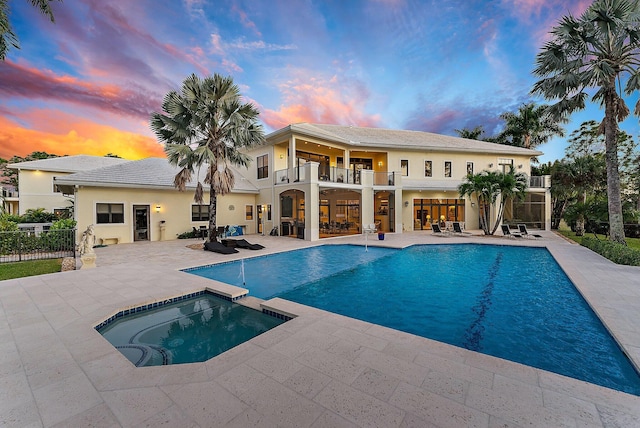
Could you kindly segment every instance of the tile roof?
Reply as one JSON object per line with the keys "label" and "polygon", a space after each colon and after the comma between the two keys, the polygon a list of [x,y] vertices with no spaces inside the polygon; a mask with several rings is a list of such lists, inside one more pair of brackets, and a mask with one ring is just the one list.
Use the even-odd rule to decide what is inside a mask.
{"label": "tile roof", "polygon": [[313,137],[335,141],[346,145],[385,149],[393,148],[429,151],[447,151],[514,154],[533,156],[541,156],[543,152],[523,148],[432,133],[418,131],[400,130],[334,125],[303,123],[298,123],[287,126],[268,135],[267,140],[273,142],[275,138],[290,131],[297,134],[303,134]]}
{"label": "tile roof", "polygon": [[[140,160],[122,163],[54,178],[56,183],[62,185],[80,185],[102,187],[148,188],[167,189],[175,189],[173,184],[174,178],[180,169],[169,164],[168,159],[156,158],[148,158]],[[235,178],[234,192],[245,193],[258,193],[258,189],[247,180],[237,169],[232,167]],[[202,167],[199,172],[199,179],[202,183],[206,175],[206,167]],[[193,180],[186,187],[194,190],[197,181]],[[207,184],[204,191],[208,189]]]}
{"label": "tile roof", "polygon": [[73,156],[67,156],[52,158],[9,164],[8,167],[14,169],[36,170],[56,172],[69,172],[71,173],[90,170],[107,166],[125,163],[130,161],[125,159],[109,157],[105,157],[85,155],[77,155]]}

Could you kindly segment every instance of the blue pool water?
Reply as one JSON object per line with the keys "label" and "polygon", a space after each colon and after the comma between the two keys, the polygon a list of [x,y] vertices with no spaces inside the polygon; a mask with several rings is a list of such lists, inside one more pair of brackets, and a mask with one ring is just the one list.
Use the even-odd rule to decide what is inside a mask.
{"label": "blue pool water", "polygon": [[171,303],[154,309],[124,316],[98,330],[102,335],[136,366],[148,366],[202,362],[214,357],[280,324],[284,321],[232,302],[226,301],[208,294]]}
{"label": "blue pool water", "polygon": [[[528,365],[640,396],[640,377],[629,361],[546,249],[537,248],[468,244],[415,246],[402,250],[372,247],[366,252],[362,246],[328,245],[244,260],[245,284],[251,294],[261,298],[278,297]],[[189,272],[235,285],[243,286],[239,261],[189,270]]]}

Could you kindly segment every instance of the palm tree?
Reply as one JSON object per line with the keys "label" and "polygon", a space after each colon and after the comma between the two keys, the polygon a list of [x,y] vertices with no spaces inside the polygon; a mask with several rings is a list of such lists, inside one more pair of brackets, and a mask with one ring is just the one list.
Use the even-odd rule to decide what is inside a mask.
{"label": "palm tree", "polygon": [[[205,184],[209,184],[209,241],[215,241],[217,201],[217,195],[223,196],[232,190],[235,179],[229,165],[247,166],[251,158],[239,150],[264,142],[264,133],[261,125],[257,123],[259,112],[251,103],[242,103],[238,86],[234,84],[232,78],[218,75],[201,79],[194,74],[184,80],[180,93],[172,91],[165,96],[162,107],[165,114],[153,113],[151,117],[151,128],[156,134],[160,142],[164,143],[169,162],[173,165],[181,168],[174,179],[174,184],[180,191],[184,191],[196,169],[206,168]],[[194,198],[196,203],[203,204],[203,184],[198,181]]]}
{"label": "palm tree", "polygon": [[531,149],[547,142],[554,136],[564,137],[564,130],[559,123],[567,121],[564,119],[555,119],[548,113],[548,106],[544,105],[537,105],[533,103],[522,104],[516,113],[511,112],[507,112],[500,115],[501,119],[505,120],[505,128],[499,135],[497,140],[501,143]]}
{"label": "palm tree", "polygon": [[[598,130],[605,135],[608,203],[610,239],[625,245],[617,145],[618,123],[631,114],[622,97],[622,78],[626,78],[624,93],[630,95],[640,88],[639,56],[640,40],[640,3],[636,0],[597,0],[577,19],[571,15],[564,16],[551,32],[552,39],[546,43],[536,57],[536,67],[532,73],[541,78],[533,86],[532,93],[541,95],[557,102],[549,108],[555,117],[566,117],[575,111],[584,109],[588,88],[598,88],[592,99],[604,106],[605,114]],[[640,104],[636,104],[634,114],[640,114]]]}
{"label": "palm tree", "polygon": [[[512,166],[509,172],[505,173],[494,171],[482,171],[477,174],[469,174],[458,188],[459,194],[463,197],[471,197],[475,196],[480,212],[480,225],[485,235],[494,235],[502,221],[505,206],[508,200],[524,199],[528,180],[525,174],[521,173],[515,173]],[[498,211],[494,225],[491,225],[489,215],[489,207],[497,203]]]}
{"label": "palm tree", "polygon": [[[17,36],[13,31],[9,21],[9,11],[8,0],[0,0],[0,60],[5,60],[7,51],[12,47],[19,49],[20,47]],[[42,14],[46,15],[50,20],[51,22],[55,22],[50,2],[54,0],[30,0],[33,6],[38,8]],[[63,0],[57,0],[61,2]]]}
{"label": "palm tree", "polygon": [[482,140],[482,136],[485,132],[483,125],[479,125],[471,129],[466,127],[461,129],[453,129],[458,135],[461,138],[476,140]]}

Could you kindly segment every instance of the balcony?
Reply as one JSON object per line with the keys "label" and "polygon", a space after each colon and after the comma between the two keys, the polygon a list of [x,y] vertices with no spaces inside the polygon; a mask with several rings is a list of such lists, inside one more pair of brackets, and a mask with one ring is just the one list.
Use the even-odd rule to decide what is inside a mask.
{"label": "balcony", "polygon": [[529,188],[550,188],[551,186],[551,180],[549,175],[544,175],[546,176],[533,176],[529,177]]}
{"label": "balcony", "polygon": [[[318,176],[317,178],[319,182],[328,183],[359,185],[361,184],[361,171],[355,171],[351,169],[325,166],[318,167]],[[276,170],[274,174],[274,185],[301,182],[301,183],[310,181],[310,165],[307,164],[291,169]],[[396,182],[395,172],[373,172],[373,186],[394,186]]]}

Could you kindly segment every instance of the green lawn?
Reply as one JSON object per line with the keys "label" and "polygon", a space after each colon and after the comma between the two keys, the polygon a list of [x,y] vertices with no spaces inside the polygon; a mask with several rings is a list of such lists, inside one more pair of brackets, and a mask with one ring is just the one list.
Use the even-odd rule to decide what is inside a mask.
{"label": "green lawn", "polygon": [[[568,229],[561,229],[557,231],[564,236],[580,244],[582,239],[582,237],[574,235],[575,233]],[[627,246],[630,248],[640,251],[640,238],[626,238]],[[605,240],[609,239],[604,235],[597,235],[598,239]],[[594,237],[594,233],[585,233],[585,236],[590,237]]]}
{"label": "green lawn", "polygon": [[61,272],[62,259],[49,259],[45,260],[38,260],[10,263],[4,263],[0,264],[0,280],[11,279],[57,272]]}

